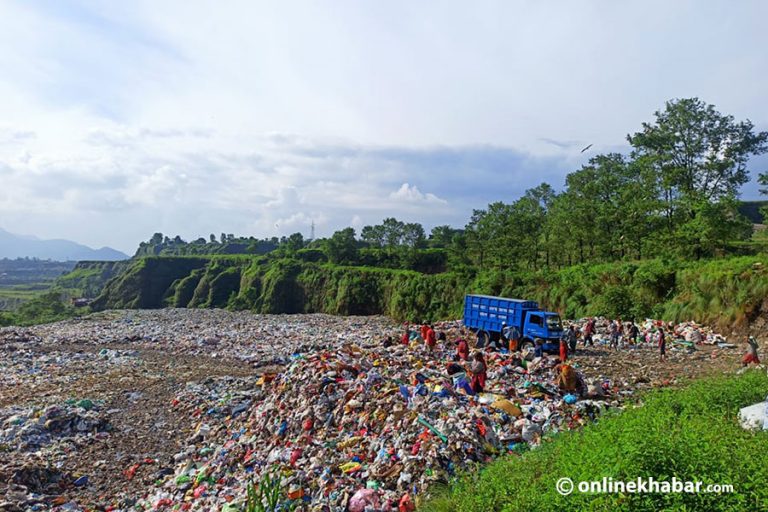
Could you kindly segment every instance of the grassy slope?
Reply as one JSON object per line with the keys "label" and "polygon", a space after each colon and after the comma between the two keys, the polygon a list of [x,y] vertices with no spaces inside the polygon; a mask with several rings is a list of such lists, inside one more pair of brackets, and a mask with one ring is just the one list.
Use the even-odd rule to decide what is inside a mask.
{"label": "grassy slope", "polygon": [[179,257],[154,257],[132,261],[128,269],[110,281],[95,304],[96,309],[120,307],[226,307],[270,313],[321,312],[336,314],[387,314],[397,319],[413,320],[455,318],[461,316],[464,293],[483,293],[531,299],[570,318],[593,315],[702,321],[726,329],[746,326],[762,315],[768,317],[768,303],[764,304],[768,289],[768,256],[751,256],[702,261],[651,260],[575,266],[559,270],[521,271],[484,271],[473,275],[453,273],[432,274],[368,267],[344,267],[285,258],[276,260],[250,256],[216,256],[205,258]]}
{"label": "grassy slope", "polygon": [[[440,491],[437,497],[419,509],[428,512],[459,512],[579,510],[601,511],[618,510],[646,511],[661,510],[768,510],[768,432],[748,432],[740,429],[736,418],[739,408],[764,399],[768,388],[768,378],[763,370],[752,370],[741,376],[718,377],[695,382],[683,390],[664,390],[651,392],[646,398],[645,405],[602,419],[578,432],[566,432],[553,437],[544,446],[521,456],[512,455],[497,460],[478,472],[464,476],[449,489]],[[736,492],[732,494],[575,494],[562,496],[556,492],[555,483],[560,477],[571,477],[574,482],[600,480],[605,477],[621,480],[635,479],[642,476],[664,481],[674,476],[682,480],[701,480],[707,484],[733,484]]]}

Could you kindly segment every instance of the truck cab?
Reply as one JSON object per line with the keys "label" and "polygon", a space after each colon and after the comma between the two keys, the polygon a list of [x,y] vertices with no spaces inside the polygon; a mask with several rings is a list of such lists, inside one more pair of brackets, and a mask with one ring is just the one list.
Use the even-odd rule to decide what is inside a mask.
{"label": "truck cab", "polygon": [[559,315],[553,312],[539,311],[527,311],[525,317],[525,321],[521,337],[521,349],[533,347],[536,339],[543,341],[543,347],[545,352],[557,352],[559,349],[559,341],[563,334],[562,323]]}

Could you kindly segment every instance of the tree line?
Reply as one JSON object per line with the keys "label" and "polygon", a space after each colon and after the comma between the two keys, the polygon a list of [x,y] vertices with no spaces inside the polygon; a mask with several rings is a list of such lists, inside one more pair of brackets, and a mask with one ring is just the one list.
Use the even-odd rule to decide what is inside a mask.
{"label": "tree line", "polygon": [[[286,237],[260,240],[222,234],[219,240],[201,238],[189,245],[178,237],[171,240],[159,233],[139,248],[139,253],[174,253],[238,252],[258,254],[299,255],[346,265],[365,265],[435,271],[470,269],[494,269],[560,267],[580,263],[672,256],[692,259],[715,256],[726,251],[733,242],[748,240],[752,235],[752,223],[737,211],[740,188],[749,181],[748,159],[768,151],[768,132],[758,132],[749,120],[739,121],[697,98],[669,100],[639,131],[626,136],[631,149],[628,154],[614,153],[594,155],[585,166],[567,175],[564,189],[558,193],[548,182],[528,190],[513,203],[493,202],[483,209],[475,209],[465,227],[437,226],[427,235],[422,225],[387,217],[381,224],[363,227],[359,235],[351,227],[340,230],[327,239],[305,240],[299,232]],[[760,173],[758,180],[768,194],[768,173]]]}

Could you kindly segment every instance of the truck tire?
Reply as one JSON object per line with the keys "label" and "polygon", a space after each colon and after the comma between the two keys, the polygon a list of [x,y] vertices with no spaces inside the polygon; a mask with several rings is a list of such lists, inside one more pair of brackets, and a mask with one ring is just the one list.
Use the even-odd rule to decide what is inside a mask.
{"label": "truck tire", "polygon": [[520,341],[519,350],[524,358],[530,354],[532,356],[535,349],[535,346],[532,340],[526,338]]}
{"label": "truck tire", "polygon": [[490,335],[487,331],[479,330],[478,332],[477,343],[476,348],[485,348],[489,346],[490,340]]}

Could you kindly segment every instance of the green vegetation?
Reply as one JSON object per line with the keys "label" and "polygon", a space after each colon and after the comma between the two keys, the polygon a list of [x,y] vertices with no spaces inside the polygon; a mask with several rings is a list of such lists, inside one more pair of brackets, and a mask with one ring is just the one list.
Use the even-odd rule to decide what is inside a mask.
{"label": "green vegetation", "polygon": [[[742,430],[737,421],[738,408],[763,400],[768,381],[764,371],[752,370],[741,376],[718,377],[697,381],[683,390],[664,390],[652,392],[645,397],[643,406],[603,418],[579,431],[565,432],[550,438],[540,448],[522,455],[507,456],[491,463],[480,471],[461,476],[450,488],[439,489],[437,497],[420,509],[428,512],[460,512],[580,510],[601,511],[625,510],[642,511],[667,510],[766,510],[768,506],[768,488],[764,485],[768,474],[768,431],[754,433]],[[635,480],[639,477],[670,480],[673,476],[680,480],[701,481],[705,484],[732,484],[735,490],[732,494],[573,494],[563,497],[556,491],[555,484],[559,478],[568,477],[575,482],[601,480],[605,477],[620,481]]]}
{"label": "green vegetation", "polygon": [[665,259],[577,265],[558,270],[518,271],[489,270],[481,272],[448,272],[429,274],[407,270],[314,263],[295,258],[215,256],[207,258],[152,257],[133,260],[128,268],[108,284],[93,305],[95,309],[131,307],[223,307],[267,313],[323,312],[333,314],[385,314],[399,320],[416,320],[461,317],[464,293],[483,293],[532,299],[571,318],[593,315],[628,318],[650,317],[676,321],[693,319],[725,329],[744,327],[768,311],[768,256],[752,256],[696,261]]}
{"label": "green vegetation", "polygon": [[219,239],[213,234],[207,239],[201,237],[191,242],[186,241],[177,236],[170,238],[160,233],[156,233],[146,242],[141,242],[134,257],[151,256],[185,256],[219,254],[251,254],[255,255],[269,253],[287,242],[287,238],[279,239],[277,237],[259,240],[253,237],[236,237],[232,234],[221,233]]}
{"label": "green vegetation", "polygon": [[9,287],[0,287],[0,311],[12,311],[16,309],[22,304],[38,296],[44,292],[39,289],[40,285],[14,285]]}
{"label": "green vegetation", "polygon": [[292,500],[287,500],[287,494],[283,488],[284,484],[283,478],[278,469],[274,468],[268,472],[263,474],[256,483],[249,483],[247,486],[247,494],[245,508],[245,512],[290,512],[296,508],[296,502]]}
{"label": "green vegetation", "polygon": [[12,312],[0,312],[0,326],[14,325],[23,326],[34,325],[44,323],[48,323],[71,318],[79,314],[87,312],[87,308],[76,308],[68,304],[65,297],[62,297],[61,293],[56,291],[47,292],[24,303],[16,310]]}
{"label": "green vegetation", "polygon": [[78,263],[72,271],[58,278],[54,284],[56,289],[65,290],[72,296],[90,298],[94,298],[99,295],[108,280],[115,276],[128,266],[129,261],[99,262],[92,262],[84,261]]}
{"label": "green vegetation", "polygon": [[0,259],[0,311],[14,311],[23,304],[43,294],[53,286],[55,280],[61,275],[70,271],[76,265],[72,262],[60,262],[41,260],[29,258],[19,258],[17,259]]}

